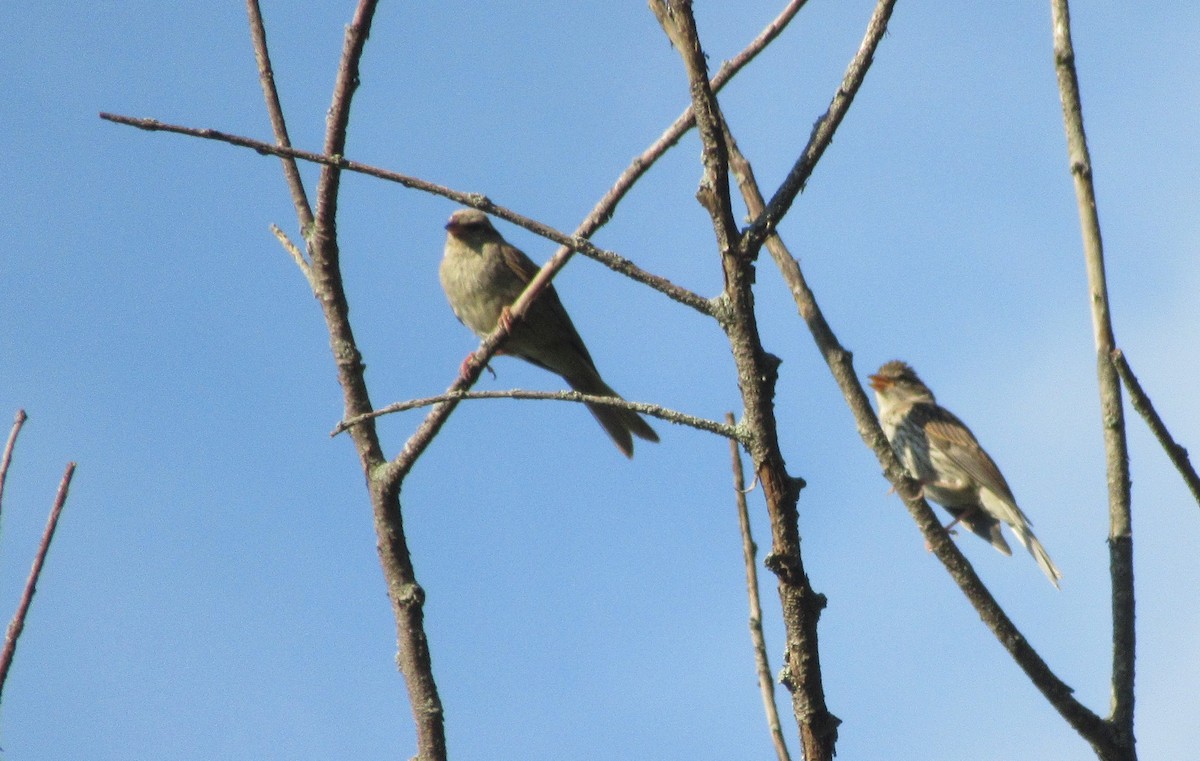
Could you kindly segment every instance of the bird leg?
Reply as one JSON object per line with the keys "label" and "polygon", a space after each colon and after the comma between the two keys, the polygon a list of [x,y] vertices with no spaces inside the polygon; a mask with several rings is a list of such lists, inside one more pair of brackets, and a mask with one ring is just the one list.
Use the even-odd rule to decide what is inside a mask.
{"label": "bird leg", "polygon": [[952,535],[956,533],[951,529],[965,519],[971,518],[980,512],[981,508],[977,505],[973,505],[965,508],[961,508],[961,512],[948,524],[943,528]]}

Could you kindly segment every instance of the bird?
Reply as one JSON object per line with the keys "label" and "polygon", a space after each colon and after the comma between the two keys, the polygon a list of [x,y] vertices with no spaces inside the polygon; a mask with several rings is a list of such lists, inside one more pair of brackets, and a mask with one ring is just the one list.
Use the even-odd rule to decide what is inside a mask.
{"label": "bird", "polygon": [[1028,550],[1051,583],[1058,589],[1062,575],[1032,530],[1028,519],[1019,507],[1004,476],[964,422],[936,402],[934,395],[907,363],[893,359],[868,378],[879,405],[881,425],[887,438],[910,476],[920,483],[924,496],[942,505],[954,519],[946,528],[959,523],[989,542],[1002,554],[1011,555],[1011,549],[1001,533],[1001,522],[1009,526],[1020,543]]}
{"label": "bird", "polygon": [[[481,338],[493,332],[500,321],[510,322],[509,308],[540,269],[525,253],[508,243],[494,227],[486,214],[476,209],[467,208],[454,211],[445,227],[447,236],[439,273],[441,284],[456,317]],[[516,356],[560,376],[574,390],[585,394],[621,398],[601,377],[589,352],[551,283],[530,306],[523,319],[513,322],[508,340],[500,353]],[[660,438],[638,413],[624,408],[585,403],[591,413],[626,457],[633,457],[633,435],[653,443]]]}

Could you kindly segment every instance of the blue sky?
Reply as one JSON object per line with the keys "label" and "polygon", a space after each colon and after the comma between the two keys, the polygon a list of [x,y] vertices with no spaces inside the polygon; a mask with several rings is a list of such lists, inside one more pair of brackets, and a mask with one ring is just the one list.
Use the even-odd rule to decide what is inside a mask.
{"label": "blue sky", "polygon": [[[0,738],[7,759],[407,758],[414,741],[362,478],[349,440],[327,437],[342,412],[324,327],[303,279],[267,230],[275,222],[296,237],[295,218],[276,161],[227,146],[104,124],[96,113],[112,111],[270,139],[241,3],[65,3],[0,10],[1,125],[8,150],[1,178],[0,415],[28,409],[0,524],[0,611],[13,608],[63,465],[78,460],[76,481],[4,694]],[[899,3],[864,89],[782,230],[862,376],[894,356],[910,360],[946,405],[966,419],[998,462],[1065,578],[1056,593],[1027,556],[1003,557],[968,535],[959,544],[1034,646],[1092,709],[1106,713],[1109,629],[1105,494],[1092,344],[1078,227],[1051,60],[1048,4]],[[402,497],[454,759],[747,758],[771,754],[754,680],[726,442],[658,423],[663,441],[626,462],[581,408],[508,400],[462,405],[407,482]],[[470,191],[570,231],[626,165],[687,105],[685,73],[643,3],[383,3],[367,48],[349,136],[349,157]],[[881,477],[775,271],[764,257],[757,294],[765,345],[783,359],[777,404],[788,467],[809,482],[800,502],[804,558],[815,588],[830,598],[820,630],[828,705],[841,719],[842,758],[936,759],[1093,758],[979,623]],[[1119,342],[1179,440],[1200,450],[1200,407],[1193,389],[1200,338],[1198,9],[1176,2],[1118,8],[1076,4],[1073,23]],[[441,391],[476,342],[448,309],[435,275],[452,202],[348,175],[339,208],[343,268],[376,405]],[[1183,758],[1198,745],[1200,513],[1138,419],[1131,419],[1139,637],[1138,736],[1142,758]],[[716,419],[739,404],[728,347],[715,325],[580,257],[558,278],[558,289],[606,379],[624,395]],[[722,94],[724,110],[765,189],[784,176],[858,46],[871,3],[811,1],[789,31]],[[692,198],[701,169],[694,134],[653,169],[595,241],[701,294],[716,294],[721,279],[707,216]],[[277,80],[296,146],[317,151],[350,3],[264,3]],[[777,3],[698,3],[700,29],[715,71],[778,11]],[[501,357],[478,387],[559,389],[557,377]],[[394,454],[421,418],[412,412],[381,420],[383,445]],[[763,576],[773,669],[783,644],[775,591]],[[540,262],[554,246],[504,224],[500,231]],[[760,494],[750,495],[759,542],[769,544]]]}

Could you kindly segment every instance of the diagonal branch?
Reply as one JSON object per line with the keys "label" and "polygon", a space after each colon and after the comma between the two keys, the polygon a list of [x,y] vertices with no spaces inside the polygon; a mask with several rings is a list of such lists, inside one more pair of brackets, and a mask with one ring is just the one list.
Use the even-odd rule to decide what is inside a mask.
{"label": "diagonal branch", "polygon": [[[668,150],[675,145],[696,123],[693,106],[689,104],[685,110],[660,137],[631,163],[589,215],[581,229],[587,232],[576,233],[588,236],[611,218],[618,202],[645,172]],[[746,65],[780,34],[805,4],[807,0],[791,0],[784,8],[745,49],[722,66],[711,80],[710,87],[713,93],[718,93]]]}
{"label": "diagonal branch", "polygon": [[[591,235],[611,218],[619,202],[645,173],[695,122],[690,106],[664,133],[659,139],[634,160],[597,204],[577,229],[574,241]],[[381,472],[381,477],[399,481],[408,473],[458,403],[450,401],[435,408],[406,443],[399,454]],[[714,91],[723,86],[781,32],[804,4],[803,0],[792,0],[776,18],[743,51],[719,71],[712,84]],[[483,342],[470,362],[464,368],[466,374],[449,387],[448,393],[456,393],[469,388],[504,338],[498,330]],[[520,224],[516,217],[503,214],[483,196],[455,199]],[[556,252],[543,268],[557,267],[546,276],[546,282],[564,265],[572,251],[564,247]],[[521,295],[523,300],[541,281],[541,272]],[[712,314],[712,306],[706,302],[704,308],[695,303],[687,304],[706,314]],[[656,288],[652,280],[636,278]],[[516,304],[510,310],[516,312]]]}
{"label": "diagonal branch", "polygon": [[1120,746],[1132,756],[1134,752],[1135,609],[1131,512],[1131,489],[1123,406],[1117,369],[1111,358],[1115,347],[1107,290],[1102,241],[1092,177],[1092,167],[1084,129],[1079,84],[1075,68],[1068,0],[1051,0],[1055,66],[1062,105],[1070,170],[1074,181],[1089,288],[1089,299],[1097,357],[1102,427],[1105,444],[1110,521],[1109,536],[1113,631],[1112,708],[1110,720]]}
{"label": "diagonal branch", "polygon": [[745,255],[756,256],[765,238],[773,232],[807,182],[820,158],[831,143],[834,135],[862,84],[873,59],[874,54],[886,30],[896,0],[879,0],[868,23],[867,29],[858,51],[847,68],[840,86],[831,101],[829,109],[815,124],[806,147],[763,211],[752,215],[756,220],[745,231],[741,245]]}
{"label": "diagonal branch", "polygon": [[[796,260],[776,233],[771,235],[766,245],[790,290],[794,300],[852,413],[860,436],[877,457],[887,477],[917,524],[928,544],[988,627],[1034,684],[1070,725],[1096,747],[1112,745],[1111,733],[1103,720],[1074,698],[1072,689],[1058,678],[1020,632],[982,582],[921,495],[919,485],[908,477],[883,432],[853,367],[851,353],[842,346],[826,320]],[[748,162],[730,137],[731,163],[751,215],[760,213],[765,204]]]}
{"label": "diagonal branch", "polygon": [[[261,84],[268,113],[278,146],[288,148],[292,147],[276,86],[267,43],[265,27],[258,0],[247,0],[247,8],[253,45]],[[283,170],[293,201],[303,234],[310,230],[314,222],[313,216],[295,158],[291,156],[281,156]]]}
{"label": "diagonal branch", "polygon": [[[756,672],[770,734],[779,761],[790,761],[790,755],[784,738],[775,700],[774,685],[771,674],[762,622],[762,612],[756,563],[757,546],[752,537],[746,497],[747,489],[745,483],[740,448],[737,441],[730,439],[735,501],[742,540],[747,589],[750,612],[749,625],[756,666]],[[727,412],[726,421],[731,427],[734,423],[734,415]]]}
{"label": "diagonal branch", "polygon": [[1112,355],[1118,373],[1129,395],[1134,409],[1141,414],[1148,426],[1180,473],[1196,501],[1200,505],[1200,476],[1190,462],[1187,449],[1175,441],[1153,406],[1151,401],[1134,374],[1122,349],[1115,349]]}
{"label": "diagonal branch", "polygon": [[[711,314],[711,306],[706,298],[672,283],[667,279],[641,269],[630,260],[610,251],[598,248],[585,238],[600,226],[593,219],[607,221],[620,197],[611,198],[603,216],[593,212],[583,226],[571,236],[493,202],[484,195],[459,191],[417,178],[332,155],[326,155],[280,146],[215,130],[193,128],[164,123],[156,120],[101,113],[100,117],[105,120],[149,131],[162,131],[221,142],[254,150],[260,154],[296,158],[320,165],[363,174],[450,199],[509,221],[558,244],[573,253],[577,251],[634,280],[642,283],[703,314]],[[623,190],[628,190],[638,173]]]}
{"label": "diagonal branch", "polygon": [[66,501],[69,488],[77,463],[71,462],[67,466],[58,488],[57,494],[49,515],[48,521],[16,611],[7,631],[3,649],[0,653],[0,693],[2,693],[15,652],[18,641],[22,633],[28,611],[30,606],[62,511]]}

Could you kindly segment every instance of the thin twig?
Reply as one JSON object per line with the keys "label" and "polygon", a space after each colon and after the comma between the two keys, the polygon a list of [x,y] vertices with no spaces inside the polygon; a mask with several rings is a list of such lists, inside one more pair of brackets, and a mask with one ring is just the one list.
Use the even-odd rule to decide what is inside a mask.
{"label": "thin twig", "polygon": [[[247,9],[250,25],[251,36],[266,106],[277,143],[280,147],[292,147],[274,78],[267,42],[265,28],[258,0],[247,0]],[[312,228],[314,220],[303,183],[294,157],[280,156],[286,181],[289,188],[303,234]]]}
{"label": "thin twig", "polygon": [[71,461],[67,466],[59,485],[56,497],[50,512],[47,524],[16,611],[7,631],[3,649],[0,653],[0,693],[1,695],[14,656],[17,643],[23,631],[25,622],[56,527],[67,497],[69,487],[77,464]]}
{"label": "thin twig", "polygon": [[[737,441],[731,439],[730,444],[732,463],[735,501],[742,541],[749,607],[749,624],[758,680],[769,730],[779,761],[790,761],[790,755],[784,738],[775,700],[775,693],[762,623],[762,613],[756,564],[757,548],[752,536],[746,497],[748,490],[745,485],[740,446]],[[726,423],[732,427],[736,420],[731,412],[726,414]]]}
{"label": "thin twig", "polygon": [[274,224],[270,224],[270,230],[292,258],[310,285],[315,291],[315,282],[312,273],[311,267],[300,250],[290,239],[283,230]]}
{"label": "thin twig", "polygon": [[[610,219],[618,203],[643,174],[668,150],[675,145],[696,123],[691,103],[663,134],[630,164],[585,220],[576,234],[587,237]],[[744,50],[723,65],[711,81],[711,88],[714,93],[718,92],[746,65],[783,31],[794,17],[805,4],[807,0],[791,0],[783,9]]]}
{"label": "thin twig", "polygon": [[1111,357],[1116,348],[1110,313],[1103,254],[1103,247],[1093,183],[1092,166],[1084,129],[1080,92],[1071,37],[1068,0],[1051,0],[1055,65],[1063,113],[1069,163],[1076,195],[1089,288],[1089,300],[1097,359],[1102,427],[1105,446],[1109,505],[1109,536],[1113,631],[1112,690],[1112,711],[1109,719],[1118,747],[1132,758],[1135,753],[1134,721],[1135,637],[1135,609],[1131,507],[1131,489],[1123,406],[1118,374]]}
{"label": "thin twig", "polygon": [[887,26],[896,0],[879,0],[874,9],[858,51],[850,63],[826,113],[815,123],[807,145],[788,174],[762,212],[754,216],[755,220],[743,234],[742,249],[746,255],[756,256],[767,235],[773,232],[797,196],[803,189],[824,152],[831,143],[835,133],[863,82],[873,60],[875,51],[887,30]]}
{"label": "thin twig", "polygon": [[1190,462],[1187,449],[1176,442],[1153,406],[1151,401],[1133,372],[1122,350],[1117,349],[1111,354],[1119,375],[1129,393],[1131,402],[1134,408],[1143,418],[1184,480],[1199,505],[1200,503],[1200,476]]}
{"label": "thin twig", "polygon": [[0,506],[2,506],[4,488],[8,472],[11,462],[16,440],[20,431],[27,419],[27,415],[24,409],[18,409],[3,452],[2,460],[0,460]]}
{"label": "thin twig", "polygon": [[740,435],[738,427],[690,415],[653,404],[633,402],[617,397],[586,394],[574,391],[544,392],[519,389],[510,390],[449,392],[438,395],[395,403],[362,415],[339,422],[330,435],[335,436],[364,421],[386,415],[452,401],[495,399],[538,400],[561,401],[615,407],[633,411],[669,422],[713,433],[736,441]]}
{"label": "thin twig", "polygon": [[[632,279],[647,285],[678,302],[704,314],[711,314],[712,309],[708,299],[672,283],[665,278],[643,270],[630,260],[610,251],[598,248],[584,237],[587,231],[569,235],[494,203],[482,194],[458,191],[414,177],[349,160],[339,155],[327,155],[274,145],[256,140],[209,129],[200,129],[164,123],[156,120],[101,113],[101,119],[149,131],[161,131],[216,141],[251,149],[260,154],[296,158],[321,165],[327,170],[335,169],[360,173],[417,190],[444,197],[509,221],[574,252],[579,252]],[[610,217],[618,199],[614,199],[607,213]]]}

